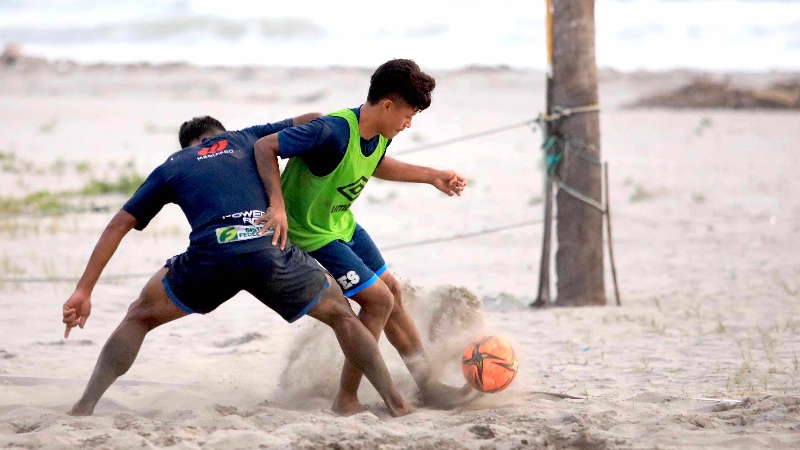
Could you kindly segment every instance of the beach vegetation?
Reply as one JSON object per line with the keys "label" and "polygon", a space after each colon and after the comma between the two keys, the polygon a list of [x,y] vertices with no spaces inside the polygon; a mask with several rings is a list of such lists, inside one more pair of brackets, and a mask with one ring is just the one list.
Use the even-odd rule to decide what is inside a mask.
{"label": "beach vegetation", "polygon": [[658,297],[655,297],[654,299],[654,303],[658,311],[663,313],[660,300]]}
{"label": "beach vegetation", "polygon": [[658,324],[654,318],[650,320],[650,326],[652,330],[656,333],[660,335],[666,335],[666,325],[662,325]]}
{"label": "beach vegetation", "polygon": [[791,286],[787,281],[779,272],[775,271],[773,274],[773,279],[776,284],[787,294],[794,297],[800,295],[800,287],[796,286]]}
{"label": "beach vegetation", "polygon": [[114,181],[106,180],[92,179],[81,189],[80,193],[84,195],[100,195],[117,193],[127,195],[132,195],[144,181],[144,177],[137,173],[121,173]]}
{"label": "beach vegetation", "polygon": [[91,163],[87,161],[80,161],[74,163],[74,169],[76,173],[80,174],[84,174],[91,173],[93,170]]}
{"label": "beach vegetation", "polygon": [[694,192],[692,195],[692,201],[697,204],[702,204],[706,202],[706,196],[702,193],[698,192]]}
{"label": "beach vegetation", "polygon": [[52,116],[51,118],[39,125],[39,131],[44,134],[52,134],[58,124],[58,118]]}
{"label": "beach vegetation", "polygon": [[653,372],[654,368],[650,367],[650,361],[646,358],[641,358],[640,362],[641,366],[641,367],[637,368],[637,371],[642,372]]}
{"label": "beach vegetation", "polygon": [[12,260],[8,254],[3,254],[2,259],[0,259],[0,267],[2,267],[2,273],[9,275],[19,275],[25,273],[25,269],[17,264]]}
{"label": "beach vegetation", "polygon": [[[28,193],[23,196],[6,196],[0,195],[0,216],[6,216],[24,214],[59,214],[76,210],[76,203],[83,203],[80,199],[87,196],[117,194],[131,196],[146,179],[136,171],[134,161],[126,162],[117,178],[92,178],[77,190],[67,190],[54,192],[49,190],[40,190]],[[45,169],[35,167],[31,163],[23,161],[22,164],[14,164],[11,170],[16,171],[23,167],[31,173],[37,174]],[[62,160],[57,160],[48,168],[52,172],[59,173],[67,168],[68,164]],[[75,165],[76,171],[83,173],[91,173],[92,167],[87,161]],[[17,182],[18,191],[24,191],[28,189],[28,185],[22,177]],[[4,155],[4,160],[19,163],[15,158]],[[91,211],[105,209],[92,207]]]}
{"label": "beach vegetation", "polygon": [[51,173],[58,175],[63,175],[64,172],[67,166],[66,162],[63,159],[59,158],[57,159],[51,163],[50,168]]}
{"label": "beach vegetation", "polygon": [[49,191],[36,191],[21,198],[5,197],[0,197],[0,214],[9,215],[30,211],[49,213],[57,211],[63,207],[61,196]]}
{"label": "beach vegetation", "polygon": [[635,184],[633,192],[630,196],[628,200],[632,203],[637,203],[649,200],[656,197],[656,193],[653,191],[646,188],[640,184]]}
{"label": "beach vegetation", "polygon": [[695,126],[694,134],[697,136],[702,136],[703,132],[706,128],[710,128],[712,124],[712,120],[708,117],[703,117],[698,123],[696,127]]}

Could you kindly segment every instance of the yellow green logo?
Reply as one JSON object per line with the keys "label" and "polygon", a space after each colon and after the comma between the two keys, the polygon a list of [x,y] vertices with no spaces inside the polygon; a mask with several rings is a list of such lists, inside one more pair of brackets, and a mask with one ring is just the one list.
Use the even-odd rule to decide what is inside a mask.
{"label": "yellow green logo", "polygon": [[216,229],[217,238],[219,243],[225,243],[235,241],[238,239],[238,232],[236,226],[221,228]]}

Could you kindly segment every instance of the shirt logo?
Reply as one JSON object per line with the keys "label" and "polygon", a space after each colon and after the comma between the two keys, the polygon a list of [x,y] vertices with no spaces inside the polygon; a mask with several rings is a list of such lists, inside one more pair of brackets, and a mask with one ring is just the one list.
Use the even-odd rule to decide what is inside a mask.
{"label": "shirt logo", "polygon": [[222,140],[217,142],[208,148],[202,148],[198,153],[198,155],[203,156],[210,154],[214,154],[220,152],[226,148],[228,141],[226,140]]}
{"label": "shirt logo", "polygon": [[257,235],[261,227],[257,226],[250,226],[236,225],[234,226],[223,227],[215,229],[218,243],[222,244],[227,243],[246,240],[255,239],[274,234],[274,230],[270,229],[261,236]]}
{"label": "shirt logo", "polygon": [[249,210],[247,211],[243,211],[223,216],[222,219],[224,220],[234,218],[232,219],[237,219],[241,218],[244,224],[249,224],[254,225],[254,221],[259,218],[265,214],[265,212],[260,210]]}
{"label": "shirt logo", "polygon": [[196,154],[200,155],[197,158],[198,160],[215,157],[221,154],[229,153],[233,153],[233,150],[230,149],[226,150],[228,144],[228,140],[222,140],[215,143],[210,147],[203,148]]}
{"label": "shirt logo", "polygon": [[361,192],[364,188],[368,180],[366,177],[362,176],[356,181],[350,184],[343,186],[337,188],[337,191],[343,195],[348,201],[352,202],[356,200]]}

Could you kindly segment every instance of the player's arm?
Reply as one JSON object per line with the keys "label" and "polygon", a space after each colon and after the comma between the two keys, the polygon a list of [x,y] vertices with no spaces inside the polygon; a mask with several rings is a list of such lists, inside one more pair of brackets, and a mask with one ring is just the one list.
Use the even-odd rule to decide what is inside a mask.
{"label": "player's arm", "polygon": [[74,292],[63,306],[63,322],[66,326],[64,337],[68,337],[71,329],[76,326],[83,328],[91,310],[91,294],[103,270],[115,252],[125,235],[137,225],[137,218],[122,209],[111,220],[101,235],[91,255],[83,274],[80,279]]}
{"label": "player's arm", "polygon": [[456,195],[460,196],[466,185],[466,181],[464,177],[451,170],[439,170],[428,167],[414,165],[403,162],[385,155],[373,174],[378,178],[390,181],[425,183],[432,185],[449,196]]}
{"label": "player's arm", "polygon": [[292,122],[293,126],[303,125],[322,116],[322,114],[318,112],[312,112],[310,113],[306,113],[292,118]]}
{"label": "player's arm", "polygon": [[315,112],[311,112],[277,122],[260,125],[256,125],[242,130],[241,131],[254,133],[258,139],[274,134],[287,128],[303,125],[316,119],[322,116],[321,113]]}
{"label": "player's arm", "polygon": [[280,181],[280,172],[278,160],[280,150],[278,138],[278,132],[261,138],[255,143],[254,152],[257,169],[269,201],[269,207],[265,215],[258,219],[254,223],[263,225],[259,233],[263,235],[270,227],[274,230],[272,245],[280,244],[280,249],[284,250],[288,235],[288,221]]}
{"label": "player's arm", "polygon": [[284,250],[288,235],[288,223],[280,180],[280,173],[278,158],[289,158],[307,155],[311,152],[330,145],[330,141],[334,138],[333,134],[324,119],[312,119],[315,112],[293,119],[301,121],[312,118],[310,122],[286,129],[274,134],[263,137],[257,141],[254,146],[255,159],[260,178],[264,186],[270,205],[265,215],[258,219],[254,223],[263,226],[260,232],[262,235],[272,227],[274,231],[272,245],[280,244],[280,248]]}

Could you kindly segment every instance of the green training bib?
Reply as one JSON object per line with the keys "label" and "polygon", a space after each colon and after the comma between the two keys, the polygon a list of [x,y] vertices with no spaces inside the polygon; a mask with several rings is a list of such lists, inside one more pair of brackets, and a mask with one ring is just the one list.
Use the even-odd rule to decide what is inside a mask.
{"label": "green training bib", "polygon": [[350,135],[347,149],[342,160],[332,173],[322,177],[318,177],[312,174],[301,157],[290,158],[281,176],[281,185],[285,202],[289,228],[289,237],[293,244],[307,252],[316,250],[335,240],[351,241],[356,223],[350,208],[353,203],[359,196],[372,175],[386,150],[388,140],[381,135],[376,150],[368,157],[364,156],[361,149],[361,139],[356,115],[351,109],[344,109],[328,115],[346,119],[349,125]]}

